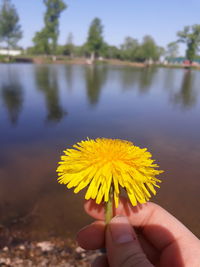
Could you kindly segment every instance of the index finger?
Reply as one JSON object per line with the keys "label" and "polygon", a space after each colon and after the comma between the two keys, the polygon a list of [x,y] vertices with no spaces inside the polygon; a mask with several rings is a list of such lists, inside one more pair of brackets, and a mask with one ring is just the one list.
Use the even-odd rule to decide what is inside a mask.
{"label": "index finger", "polygon": [[[148,241],[150,241],[157,249],[161,250],[177,240],[186,239],[196,238],[184,225],[173,216],[165,210],[159,206],[153,203],[149,202],[146,204],[140,204],[134,208],[131,204],[126,198],[121,198],[118,208],[114,210],[114,215],[120,215],[127,216],[130,222],[133,226],[141,229],[142,233]],[[104,220],[104,204],[96,204],[94,200],[88,200],[84,205],[86,212],[91,216],[97,219]]]}

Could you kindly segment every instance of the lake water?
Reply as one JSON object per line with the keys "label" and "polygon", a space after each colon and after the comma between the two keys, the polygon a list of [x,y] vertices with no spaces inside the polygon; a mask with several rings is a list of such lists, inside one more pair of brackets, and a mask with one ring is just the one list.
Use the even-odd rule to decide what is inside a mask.
{"label": "lake water", "polygon": [[200,128],[200,72],[195,70],[189,71],[182,69],[149,68],[139,69],[134,68],[102,65],[95,66],[61,65],[4,64],[0,66],[0,222],[8,225],[25,220],[29,222],[22,227],[35,238],[44,238],[50,236],[61,236],[72,235],[80,228],[92,220],[84,212],[82,207],[83,193],[76,195],[72,191],[57,183],[56,167],[63,149],[82,139],[100,137],[128,139],[141,147],[146,147],[152,152],[154,157],[165,172],[162,176],[163,182],[157,196],[152,199],[170,211],[190,228],[194,233],[200,237]]}

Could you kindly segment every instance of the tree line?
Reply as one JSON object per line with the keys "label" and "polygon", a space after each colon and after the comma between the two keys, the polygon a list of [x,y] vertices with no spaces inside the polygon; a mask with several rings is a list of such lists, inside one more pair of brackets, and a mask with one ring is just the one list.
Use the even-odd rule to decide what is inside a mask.
{"label": "tree line", "polygon": [[[64,1],[65,0],[43,0],[46,10],[44,14],[44,26],[40,31],[36,32],[32,40],[33,42],[33,46],[26,49],[28,54],[42,55],[65,55],[71,57],[90,57],[92,60],[101,57],[110,59],[114,59],[143,62],[149,60],[155,61],[159,60],[160,56],[164,56],[168,58],[173,58],[178,56],[179,44],[181,42],[186,44],[186,58],[192,62],[198,55],[197,55],[200,45],[200,25],[187,26],[181,31],[177,32],[177,40],[168,44],[166,49],[156,44],[155,40],[149,35],[144,36],[141,42],[130,36],[126,37],[123,42],[119,47],[109,44],[104,40],[103,33],[104,28],[102,22],[99,18],[94,18],[89,27],[87,39],[83,45],[77,47],[73,42],[73,35],[71,32],[68,37],[65,45],[58,45],[59,29],[59,21],[61,13],[68,7]],[[8,49],[12,48],[16,48],[19,41],[23,36],[18,14],[15,7],[10,0],[2,0],[2,4],[0,10],[0,43],[3,43]]]}

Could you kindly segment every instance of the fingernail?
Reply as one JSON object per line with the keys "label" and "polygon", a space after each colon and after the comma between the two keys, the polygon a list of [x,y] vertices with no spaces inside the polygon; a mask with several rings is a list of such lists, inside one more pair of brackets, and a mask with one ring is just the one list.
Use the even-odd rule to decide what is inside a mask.
{"label": "fingernail", "polygon": [[112,219],[109,224],[109,228],[111,233],[112,238],[115,243],[120,244],[130,242],[137,239],[135,235],[132,227],[129,222],[127,218],[122,216],[117,216],[113,218]]}

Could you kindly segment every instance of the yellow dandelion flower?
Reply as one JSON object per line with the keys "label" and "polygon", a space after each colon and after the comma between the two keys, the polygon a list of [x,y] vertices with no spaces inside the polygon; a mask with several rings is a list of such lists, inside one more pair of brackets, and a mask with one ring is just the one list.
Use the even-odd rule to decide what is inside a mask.
{"label": "yellow dandelion flower", "polygon": [[132,204],[134,207],[138,203],[146,203],[151,196],[150,192],[156,195],[155,187],[160,187],[156,184],[161,181],[154,176],[158,175],[164,171],[157,170],[158,166],[151,158],[152,156],[150,152],[148,152],[146,148],[142,149],[125,140],[113,139],[99,138],[94,140],[90,139],[76,143],[72,149],[68,149],[64,151],[65,155],[61,156],[61,160],[57,169],[58,175],[58,182],[62,184],[66,184],[68,188],[75,187],[74,192],[77,193],[84,188],[89,186],[85,195],[85,199],[96,199],[97,205],[103,201],[108,202],[109,200],[109,196],[110,188],[113,187],[114,198],[116,208],[118,204],[120,192],[120,187],[125,189]]}

